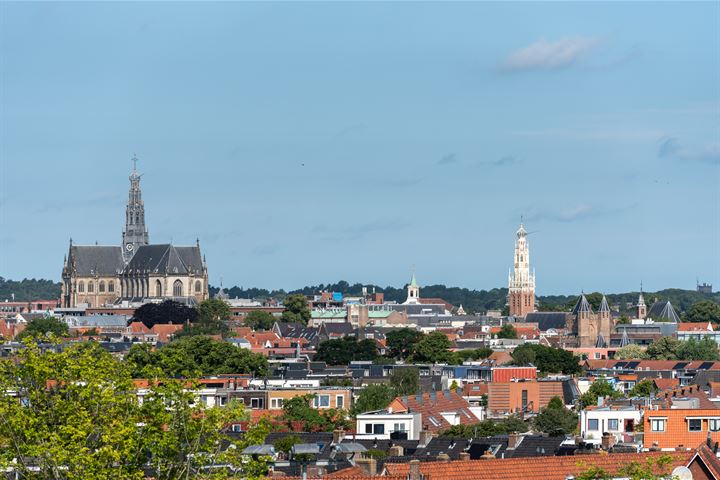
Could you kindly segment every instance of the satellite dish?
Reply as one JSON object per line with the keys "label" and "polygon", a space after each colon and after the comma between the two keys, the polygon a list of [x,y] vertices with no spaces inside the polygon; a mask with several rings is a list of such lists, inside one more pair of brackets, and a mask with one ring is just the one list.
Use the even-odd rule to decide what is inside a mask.
{"label": "satellite dish", "polygon": [[674,469],[671,474],[672,478],[676,478],[679,480],[693,480],[693,475],[689,468],[683,466],[679,466]]}

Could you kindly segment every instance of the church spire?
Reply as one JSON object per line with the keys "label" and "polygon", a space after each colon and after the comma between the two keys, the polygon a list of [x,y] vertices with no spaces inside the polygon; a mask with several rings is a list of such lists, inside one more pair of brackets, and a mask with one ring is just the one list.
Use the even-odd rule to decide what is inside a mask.
{"label": "church spire", "polygon": [[122,243],[124,260],[128,262],[137,250],[138,247],[149,243],[149,236],[145,224],[144,206],[140,186],[141,175],[137,171],[137,158],[134,154],[132,158],[133,165],[133,169],[129,177],[130,183],[128,202],[126,208],[126,224],[123,233]]}
{"label": "church spire", "polygon": [[529,252],[529,245],[527,241],[527,234],[521,217],[521,222],[516,234],[514,257],[513,267],[509,275],[508,287],[509,291],[508,296],[508,300],[510,315],[524,318],[527,314],[535,311],[535,273],[530,271]]}

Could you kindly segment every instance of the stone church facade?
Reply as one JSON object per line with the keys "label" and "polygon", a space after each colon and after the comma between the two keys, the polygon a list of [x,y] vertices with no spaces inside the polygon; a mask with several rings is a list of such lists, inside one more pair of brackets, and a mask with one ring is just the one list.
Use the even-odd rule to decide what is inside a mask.
{"label": "stone church facade", "polygon": [[67,308],[92,307],[115,304],[125,301],[136,303],[169,299],[192,305],[209,298],[207,266],[198,241],[194,246],[177,246],[170,244],[150,244],[148,231],[145,225],[144,205],[140,187],[140,175],[134,167],[130,177],[130,189],[126,212],[125,225],[120,246],[74,245],[71,239],[68,253],[65,258],[62,274],[62,305]]}

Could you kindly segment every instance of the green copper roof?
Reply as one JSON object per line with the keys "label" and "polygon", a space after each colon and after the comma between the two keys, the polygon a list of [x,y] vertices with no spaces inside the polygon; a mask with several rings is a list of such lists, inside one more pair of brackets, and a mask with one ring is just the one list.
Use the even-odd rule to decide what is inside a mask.
{"label": "green copper roof", "polygon": [[418,287],[417,281],[416,280],[415,273],[413,272],[410,284],[410,286],[414,287]]}

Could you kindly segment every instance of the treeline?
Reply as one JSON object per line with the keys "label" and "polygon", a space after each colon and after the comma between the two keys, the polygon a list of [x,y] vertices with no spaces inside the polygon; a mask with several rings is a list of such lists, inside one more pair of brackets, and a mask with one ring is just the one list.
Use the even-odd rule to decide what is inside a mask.
{"label": "treeline", "polygon": [[[367,288],[368,293],[383,293],[386,301],[402,302],[406,299],[407,293],[404,285],[398,288],[390,286],[383,287],[378,285],[357,283],[351,284],[346,281],[340,281],[336,283],[313,285],[290,291],[234,287],[226,289],[231,298],[276,298],[281,299],[290,294],[314,295],[321,291],[339,292],[347,296],[362,296],[363,287]],[[489,290],[478,290],[440,285],[421,286],[421,298],[440,298],[456,306],[462,305],[467,312],[478,313],[493,309],[502,310],[505,306],[508,292],[507,288],[496,288]],[[645,300],[649,307],[655,299],[670,301],[677,310],[686,311],[695,303],[705,300],[720,304],[720,292],[705,294],[696,291],[671,288],[653,292],[644,292]],[[579,292],[571,295],[551,295],[538,297],[538,306],[539,310],[562,311],[569,311],[577,300]],[[626,303],[635,304],[638,298],[639,292],[626,292],[628,293],[606,294],[608,302],[612,305],[619,304],[621,312],[627,312]],[[210,286],[211,295],[220,289]],[[592,304],[594,298],[589,298]]]}
{"label": "treeline", "polygon": [[16,281],[0,277],[0,301],[13,301],[13,293],[14,295],[14,300],[19,302],[35,300],[47,300],[58,299],[61,294],[61,283],[55,283],[50,280],[38,279],[24,279],[20,281]]}

